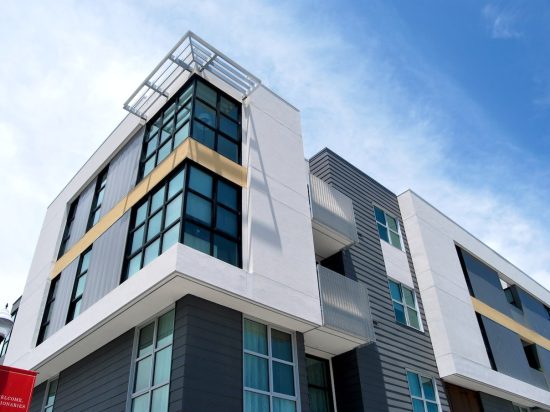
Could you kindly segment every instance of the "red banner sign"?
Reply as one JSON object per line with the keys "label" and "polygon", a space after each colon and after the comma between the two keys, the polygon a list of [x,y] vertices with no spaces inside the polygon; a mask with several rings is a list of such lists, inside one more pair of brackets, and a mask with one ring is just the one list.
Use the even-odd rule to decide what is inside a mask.
{"label": "red banner sign", "polygon": [[24,370],[0,365],[0,412],[27,412],[30,406],[35,380],[37,373],[33,371]]}

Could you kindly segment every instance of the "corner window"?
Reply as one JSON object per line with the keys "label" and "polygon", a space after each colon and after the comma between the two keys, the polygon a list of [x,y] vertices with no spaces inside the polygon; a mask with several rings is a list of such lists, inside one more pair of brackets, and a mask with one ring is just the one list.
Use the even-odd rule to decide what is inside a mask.
{"label": "corner window", "polygon": [[276,329],[264,324],[244,318],[243,335],[244,354],[243,358],[244,390],[244,412],[294,412],[298,411],[297,402],[297,388],[296,367],[294,338],[292,334]]}
{"label": "corner window", "polygon": [[48,388],[46,393],[47,393],[43,410],[45,412],[53,412],[54,410],[54,406],[56,394],[58,386],[58,379],[56,379],[48,382]]}
{"label": "corner window", "polygon": [[374,212],[377,224],[377,227],[380,238],[385,241],[402,250],[402,245],[400,229],[398,220],[394,217],[388,214],[379,208],[374,205]]}
{"label": "corner window", "polygon": [[132,374],[130,395],[131,412],[163,412],[168,411],[172,354],[172,349],[174,326],[174,310],[171,310],[152,322],[138,329],[134,346]]}
{"label": "corner window", "polygon": [[70,205],[65,226],[57,258],[59,259],[65,252],[70,237],[72,225],[76,215],[76,211],[78,206],[79,198],[76,198]]}
{"label": "corner window", "polygon": [[56,297],[57,287],[62,274],[60,274],[55,278],[51,281],[50,286],[42,319],[37,340],[37,345],[39,345],[46,339],[48,335],[50,322],[53,311],[54,304]]}
{"label": "corner window", "polygon": [[414,290],[392,280],[389,280],[389,288],[396,319],[400,323],[407,325],[419,330],[423,330],[422,329],[417,302]]}
{"label": "corner window", "polygon": [[91,254],[91,249],[89,249],[81,255],[79,261],[77,272],[73,289],[66,323],[68,323],[80,314],[81,310],[83,295],[85,289]]}
{"label": "corner window", "polygon": [[514,306],[522,311],[522,307],[518,293],[515,285],[511,285],[509,284],[501,278],[499,278],[501,286],[505,295],[506,299],[510,305]]}
{"label": "corner window", "polygon": [[98,222],[100,218],[101,206],[102,205],[105,193],[106,180],[107,180],[108,167],[99,174],[97,178],[95,190],[89,217],[87,225],[87,231],[91,228]]}
{"label": "corner window", "polygon": [[433,378],[426,377],[414,372],[407,372],[407,377],[411,398],[412,400],[413,412],[439,412],[440,410],[436,386]]}
{"label": "corner window", "polygon": [[537,351],[536,344],[527,342],[522,340],[522,344],[526,357],[529,367],[540,371],[542,370]]}

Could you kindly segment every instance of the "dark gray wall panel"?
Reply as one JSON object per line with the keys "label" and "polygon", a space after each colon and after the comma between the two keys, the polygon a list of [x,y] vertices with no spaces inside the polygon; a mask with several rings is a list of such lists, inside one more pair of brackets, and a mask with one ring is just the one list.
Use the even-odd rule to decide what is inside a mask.
{"label": "dark gray wall panel", "polygon": [[47,382],[44,382],[34,388],[31,403],[31,405],[29,409],[30,412],[41,412],[44,401],[45,392],[47,384]]}
{"label": "dark gray wall panel", "polygon": [[522,323],[526,326],[534,330],[549,339],[550,339],[550,321],[549,316],[544,304],[520,288],[518,286],[517,290],[523,310],[524,321]]}
{"label": "dark gray wall panel", "polygon": [[300,386],[299,390],[300,392],[301,412],[310,412],[309,403],[308,392],[307,369],[305,353],[304,339],[303,334],[296,332],[297,355],[298,377]]}
{"label": "dark gray wall panel", "polygon": [[483,406],[484,412],[513,412],[513,406],[512,402],[503,399],[484,393],[480,392],[480,396],[481,402]]}
{"label": "dark gray wall panel", "polygon": [[56,293],[55,301],[53,307],[52,316],[50,320],[50,325],[47,337],[51,336],[56,331],[64,326],[67,318],[68,310],[73,288],[79,261],[79,258],[76,258],[61,273],[58,287]]}
{"label": "dark gray wall panel", "polygon": [[[360,379],[359,365],[357,359],[357,352],[353,350],[337,356],[332,359],[332,368],[335,391],[335,395],[337,406],[337,410],[342,412],[349,411],[363,411],[363,396]],[[385,392],[383,385],[382,377],[378,376],[371,382],[377,387],[381,397],[385,400]]]}
{"label": "dark gray wall panel", "polygon": [[129,378],[134,332],[134,328],[109,343],[100,349],[60,373],[58,389],[55,401],[55,412],[72,411],[110,411],[117,412],[124,411],[127,399]]}
{"label": "dark gray wall panel", "polygon": [[[74,220],[72,224],[70,238],[67,245],[66,250],[67,251],[85,234],[91,208],[91,206],[95,189],[95,184],[96,180],[94,179],[81,194],[79,200]],[[64,224],[60,231],[64,230],[65,225]],[[62,235],[61,231],[60,238]]]}
{"label": "dark gray wall panel", "polygon": [[188,295],[176,303],[175,330],[173,352],[169,411],[187,410],[191,411],[228,412],[241,412],[243,403],[242,368],[242,317],[241,313],[196,297]]}
{"label": "dark gray wall panel", "polygon": [[83,298],[82,310],[85,310],[96,302],[120,284],[121,274],[125,251],[125,246],[128,230],[130,213],[129,211],[112,226],[99,238],[94,242],[92,252],[86,286]]}
{"label": "dark gray wall panel", "polygon": [[[324,149],[310,160],[310,169],[312,173],[349,197],[353,200],[355,216],[360,239],[358,243],[350,248],[355,275],[359,281],[367,285],[376,336],[376,351],[368,345],[358,349],[355,362],[351,356],[347,363],[351,371],[355,368],[349,364],[353,362],[358,363],[357,369],[361,371],[361,376],[369,376],[370,382],[362,381],[364,409],[354,409],[359,407],[359,402],[350,402],[350,409],[343,406],[344,410],[354,410],[377,411],[381,410],[410,411],[412,407],[406,377],[406,367],[428,376],[438,377],[438,373],[420,295],[416,293],[422,322],[425,332],[421,332],[396,322],[389,292],[388,281],[374,215],[373,204],[380,206],[399,220],[406,252],[416,291],[418,287],[397,200],[396,195],[328,149]],[[369,385],[373,384],[384,390],[386,404],[369,393]],[[439,379],[436,379],[443,412],[449,410],[445,393]],[[348,401],[338,399],[338,393],[350,392],[337,385],[337,403]],[[341,363],[341,358],[336,363]]]}

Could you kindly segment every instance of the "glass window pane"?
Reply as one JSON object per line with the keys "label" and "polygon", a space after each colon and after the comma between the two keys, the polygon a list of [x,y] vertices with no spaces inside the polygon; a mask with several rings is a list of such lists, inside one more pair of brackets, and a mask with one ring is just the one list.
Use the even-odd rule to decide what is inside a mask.
{"label": "glass window pane", "polygon": [[413,412],[425,412],[424,405],[423,401],[417,399],[413,399]]}
{"label": "glass window pane", "polygon": [[155,163],[155,156],[153,156],[145,163],[143,171],[143,175],[144,177],[148,175],[154,168],[156,164]]}
{"label": "glass window pane", "polygon": [[162,251],[163,252],[167,250],[173,245],[179,241],[180,223],[178,223],[166,232],[165,232],[163,236]]}
{"label": "glass window pane", "polygon": [[171,145],[171,141],[167,141],[159,150],[158,153],[157,164],[161,164],[159,163],[163,160],[171,153],[172,149]]}
{"label": "glass window pane", "polygon": [[215,107],[216,105],[217,95],[216,91],[207,86],[203,83],[201,82],[197,82],[197,86],[196,95],[211,105]]}
{"label": "glass window pane", "polygon": [[192,137],[199,142],[208,147],[213,149],[214,147],[215,132],[208,127],[194,120],[193,125]]}
{"label": "glass window pane", "polygon": [[147,143],[146,153],[146,157],[148,157],[154,152],[157,147],[158,143],[158,136],[156,135],[154,135],[151,140]]}
{"label": "glass window pane", "polygon": [[396,318],[397,321],[403,324],[406,324],[406,319],[404,310],[404,306],[395,302],[394,301],[393,305]]}
{"label": "glass window pane", "polygon": [[[174,101],[164,112],[164,119],[167,119],[172,116],[175,110],[176,106],[176,105]],[[164,120],[164,123],[166,123],[166,120]]]}
{"label": "glass window pane", "polygon": [[293,361],[292,346],[292,342],[291,335],[287,333],[272,329],[271,334],[272,356],[279,359],[291,362]]}
{"label": "glass window pane", "polygon": [[214,235],[214,256],[221,260],[233,265],[237,265],[238,261],[238,252],[237,243],[218,235]]}
{"label": "glass window pane", "polygon": [[389,242],[389,240],[387,228],[379,224],[377,224],[379,235],[381,239],[387,242]]}
{"label": "glass window pane", "polygon": [[200,120],[204,123],[214,128],[216,127],[216,111],[199,101],[196,101],[195,106],[195,117]]}
{"label": "glass window pane", "polygon": [[407,307],[407,312],[409,320],[409,324],[413,327],[420,330],[420,324],[418,314],[415,310]]}
{"label": "glass window pane", "polygon": [[154,327],[154,323],[151,323],[140,330],[138,349],[137,357],[139,358],[145,355],[152,353],[153,345]]}
{"label": "glass window pane", "polygon": [[332,410],[329,396],[327,390],[317,388],[310,386],[308,389],[308,397],[310,408],[310,410],[318,412],[331,412]]}
{"label": "glass window pane", "polygon": [[153,238],[157,235],[158,235],[161,229],[162,215],[162,211],[160,211],[151,218],[148,223],[147,228],[147,241],[151,240]]}
{"label": "glass window pane", "polygon": [[237,222],[238,218],[236,214],[222,207],[218,206],[217,209],[216,224],[216,228],[222,231],[235,237],[237,237],[238,233],[238,227]]}
{"label": "glass window pane", "polygon": [[274,397],[273,400],[273,412],[295,412],[296,410],[296,402],[294,401]]}
{"label": "glass window pane", "polygon": [[49,406],[48,408],[47,406],[44,410],[44,412],[53,412],[53,406]]}
{"label": "glass window pane", "polygon": [[88,270],[89,266],[90,259],[91,255],[91,249],[82,256],[82,260],[80,269],[80,273],[86,272]]}
{"label": "glass window pane", "polygon": [[165,223],[165,227],[169,225],[181,217],[182,209],[182,196],[178,196],[168,204],[166,210]]}
{"label": "glass window pane", "polygon": [[158,412],[168,412],[169,389],[169,385],[166,385],[157,389],[152,392],[152,400],[151,411]]}
{"label": "glass window pane", "polygon": [[244,321],[244,348],[248,350],[256,352],[262,354],[267,355],[267,328],[265,325],[246,319]]}
{"label": "glass window pane", "polygon": [[128,278],[129,278],[135,274],[135,273],[141,269],[141,253],[131,259],[128,265]]}
{"label": "glass window pane", "polygon": [[160,135],[159,144],[161,144],[169,139],[171,135],[173,127],[173,117],[169,119],[170,123],[163,126],[163,127],[160,132]]}
{"label": "glass window pane", "polygon": [[75,294],[75,298],[76,297],[82,296],[83,293],[85,288],[86,280],[87,275],[86,274],[81,276],[78,279],[77,286]]}
{"label": "glass window pane", "polygon": [[320,387],[329,387],[326,370],[325,362],[314,358],[306,357],[307,379],[309,385],[314,385]]}
{"label": "glass window pane", "polygon": [[150,213],[152,214],[154,212],[162,206],[164,202],[164,195],[165,189],[163,185],[161,188],[157,190],[155,194],[152,196]]}
{"label": "glass window pane", "polygon": [[229,140],[222,136],[218,136],[218,144],[217,151],[224,156],[237,163],[238,163],[239,159],[239,149],[238,145]]}
{"label": "glass window pane", "polygon": [[105,192],[105,190],[104,188],[99,191],[97,196],[96,205],[99,206],[102,204]]}
{"label": "glass window pane", "polygon": [[100,209],[97,209],[94,213],[92,221],[92,226],[96,224],[99,220],[100,216]]}
{"label": "glass window pane", "polygon": [[137,392],[149,387],[150,378],[151,376],[152,358],[153,357],[149,356],[141,360],[136,363],[136,370],[134,384],[134,392]]}
{"label": "glass window pane", "polygon": [[407,378],[409,386],[409,389],[412,396],[421,397],[422,397],[419,378],[417,374],[411,372],[407,372]]}
{"label": "glass window pane", "polygon": [[292,365],[283,364],[275,361],[274,360],[272,364],[273,382],[273,389],[275,392],[285,394],[290,396],[294,396],[295,392],[294,387],[294,373]]}
{"label": "glass window pane", "polygon": [[174,316],[174,310],[171,310],[159,318],[158,324],[157,339],[157,347],[161,347],[168,344],[172,343],[173,338]]}
{"label": "glass window pane", "polygon": [[438,412],[439,410],[437,403],[435,403],[427,402],[426,404],[428,411],[429,412]]}
{"label": "glass window pane", "polygon": [[134,232],[132,236],[131,251],[130,253],[133,253],[139,249],[143,245],[144,233],[145,226],[142,226]]}
{"label": "glass window pane", "polygon": [[185,90],[179,98],[179,106],[183,105],[191,98],[193,91],[193,86],[191,85]]}
{"label": "glass window pane", "polygon": [[220,99],[220,111],[225,115],[235,120],[236,121],[238,121],[239,115],[239,108],[236,104],[222,96]]}
{"label": "glass window pane", "polygon": [[238,124],[222,115],[220,118],[220,130],[227,135],[235,140],[241,140],[239,139],[238,130]]}
{"label": "glass window pane", "polygon": [[386,221],[384,212],[380,209],[376,207],[374,207],[375,216],[377,221],[381,223],[382,225],[386,225]]}
{"label": "glass window pane", "polygon": [[415,307],[415,302],[414,295],[413,291],[405,287],[402,287],[402,289],[404,300],[406,304],[412,307]]}
{"label": "glass window pane", "polygon": [[244,408],[244,412],[269,412],[270,408],[269,403],[269,396],[260,394],[252,392],[245,391]]}
{"label": "glass window pane", "polygon": [[193,248],[208,254],[210,254],[210,231],[188,222],[185,225],[184,245],[185,244]]}
{"label": "glass window pane", "polygon": [[73,312],[72,319],[76,318],[80,313],[81,307],[81,303],[82,301],[80,299],[74,303],[74,308]]}
{"label": "glass window pane", "polygon": [[398,234],[390,230],[389,232],[392,245],[400,249],[401,249],[401,243],[400,238]]}
{"label": "glass window pane", "polygon": [[136,216],[136,221],[134,227],[136,227],[143,222],[144,222],[145,219],[147,214],[147,202],[146,202],[137,209]]}
{"label": "glass window pane", "polygon": [[183,170],[180,172],[170,180],[168,188],[168,194],[167,198],[170,198],[183,189],[185,176],[185,171]]}
{"label": "glass window pane", "polygon": [[422,376],[421,377],[421,382],[424,393],[424,398],[428,400],[435,401],[436,397],[432,379]]}
{"label": "glass window pane", "polygon": [[150,411],[149,406],[149,393],[140,396],[132,400],[132,412],[148,412]]}
{"label": "glass window pane", "polygon": [[392,299],[402,302],[401,288],[399,284],[390,280],[389,283],[390,292]]}
{"label": "glass window pane", "polygon": [[153,385],[158,385],[164,383],[169,382],[170,377],[171,365],[171,357],[172,347],[171,345],[155,353],[155,367],[153,381]]}
{"label": "glass window pane", "polygon": [[159,252],[160,239],[158,239],[145,249],[144,257],[144,261],[143,265],[145,266],[158,256]]}
{"label": "glass window pane", "polygon": [[392,230],[396,232],[398,231],[397,221],[394,217],[387,215],[386,214],[387,223],[389,228]]}
{"label": "glass window pane", "polygon": [[201,170],[191,166],[190,170],[189,183],[189,187],[194,190],[202,194],[207,197],[212,198],[212,177],[206,173]]}
{"label": "glass window pane", "polygon": [[212,205],[210,201],[204,199],[194,194],[189,192],[187,196],[186,214],[205,223],[205,224],[210,225],[211,221]]}
{"label": "glass window pane", "polygon": [[269,391],[268,370],[268,360],[260,357],[245,353],[244,355],[245,359],[245,368],[244,372],[245,376],[245,386],[251,388],[267,391]]}
{"label": "glass window pane", "polygon": [[237,209],[237,203],[238,195],[237,190],[233,187],[221,181],[218,181],[217,192],[217,202],[218,202],[233,209]]}
{"label": "glass window pane", "polygon": [[176,147],[184,141],[190,135],[189,128],[189,123],[185,123],[176,133],[174,139],[174,147]]}

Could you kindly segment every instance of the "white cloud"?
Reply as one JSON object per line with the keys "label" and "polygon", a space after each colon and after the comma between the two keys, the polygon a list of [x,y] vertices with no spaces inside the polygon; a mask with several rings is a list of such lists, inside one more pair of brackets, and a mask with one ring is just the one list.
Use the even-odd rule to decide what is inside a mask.
{"label": "white cloud", "polygon": [[523,37],[523,33],[516,28],[517,22],[517,10],[498,4],[488,4],[482,9],[482,13],[488,24],[492,38],[497,39],[511,39]]}

